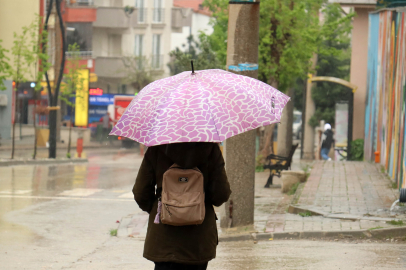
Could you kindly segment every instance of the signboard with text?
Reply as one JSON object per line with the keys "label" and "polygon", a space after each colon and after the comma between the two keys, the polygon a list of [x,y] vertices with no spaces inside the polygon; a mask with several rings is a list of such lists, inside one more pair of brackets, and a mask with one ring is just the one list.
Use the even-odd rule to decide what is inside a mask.
{"label": "signboard with text", "polygon": [[89,77],[90,73],[88,69],[83,69],[79,70],[79,77],[81,81],[82,85],[78,85],[77,87],[75,103],[75,125],[78,126],[84,126],[84,127],[88,125],[88,118],[89,96]]}

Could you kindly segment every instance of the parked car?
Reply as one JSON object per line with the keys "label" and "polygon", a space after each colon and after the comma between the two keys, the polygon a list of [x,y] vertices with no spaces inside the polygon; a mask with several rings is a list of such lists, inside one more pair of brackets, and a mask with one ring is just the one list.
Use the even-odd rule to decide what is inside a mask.
{"label": "parked car", "polygon": [[302,113],[299,111],[294,111],[294,116],[292,128],[293,137],[296,139],[300,139],[301,138],[302,128]]}

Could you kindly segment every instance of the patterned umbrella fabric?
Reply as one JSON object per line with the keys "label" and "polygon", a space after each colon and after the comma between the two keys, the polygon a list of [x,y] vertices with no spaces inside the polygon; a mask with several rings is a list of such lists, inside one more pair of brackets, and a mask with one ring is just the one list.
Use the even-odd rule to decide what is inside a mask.
{"label": "patterned umbrella fabric", "polygon": [[110,135],[123,136],[134,140],[148,146],[182,142],[221,142],[235,135],[263,126],[280,122],[282,110],[290,98],[276,89],[258,80],[248,77],[217,69],[196,71],[195,73],[187,71],[174,76],[158,80],[146,86],[132,101],[120,119],[111,131]]}

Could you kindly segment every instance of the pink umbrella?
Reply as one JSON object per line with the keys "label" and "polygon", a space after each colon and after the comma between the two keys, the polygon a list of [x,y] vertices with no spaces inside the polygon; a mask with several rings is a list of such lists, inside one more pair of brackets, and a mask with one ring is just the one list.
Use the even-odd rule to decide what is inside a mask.
{"label": "pink umbrella", "polygon": [[166,78],[158,80],[146,86],[132,101],[125,112],[112,130],[110,135],[123,136],[134,140],[148,146],[182,142],[221,142],[230,137],[263,126],[280,122],[282,110],[290,98],[276,89],[258,80],[218,69],[212,69],[193,72],[188,71]]}

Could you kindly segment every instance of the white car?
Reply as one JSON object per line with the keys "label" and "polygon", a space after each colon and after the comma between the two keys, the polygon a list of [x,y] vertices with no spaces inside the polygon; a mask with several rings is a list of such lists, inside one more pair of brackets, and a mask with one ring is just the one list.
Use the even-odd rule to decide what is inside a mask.
{"label": "white car", "polygon": [[292,133],[294,138],[299,139],[301,138],[302,126],[302,113],[299,111],[294,111],[294,116],[292,128]]}

